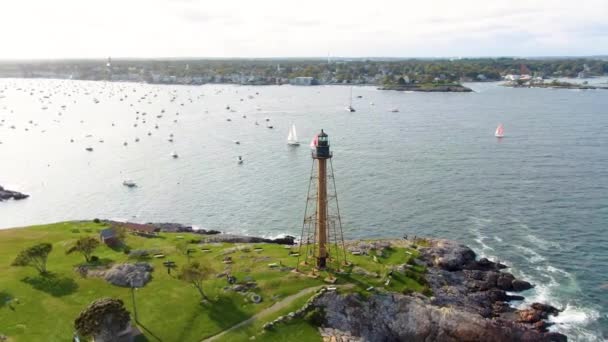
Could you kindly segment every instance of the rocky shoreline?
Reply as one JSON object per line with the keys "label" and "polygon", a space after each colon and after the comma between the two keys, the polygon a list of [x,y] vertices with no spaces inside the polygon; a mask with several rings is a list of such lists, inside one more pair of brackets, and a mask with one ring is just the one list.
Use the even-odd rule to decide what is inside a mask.
{"label": "rocky shoreline", "polygon": [[[272,239],[245,235],[233,234],[227,234],[217,230],[195,229],[194,227],[177,223],[157,223],[149,222],[144,225],[152,227],[158,232],[175,233],[192,233],[204,236],[201,240],[201,242],[210,243],[217,243],[221,242],[230,243],[269,243],[289,245],[295,245],[295,237],[287,235],[283,237]],[[119,224],[117,225],[129,224],[129,222],[124,222],[108,220],[104,220],[102,221],[110,225]]]}
{"label": "rocky shoreline", "polygon": [[567,341],[567,336],[548,331],[546,319],[551,315],[559,315],[559,310],[547,304],[535,303],[528,309],[518,310],[507,304],[511,300],[522,300],[524,297],[508,295],[507,291],[519,292],[533,287],[530,283],[515,278],[512,274],[502,271],[506,266],[483,258],[478,260],[471,249],[456,242],[445,240],[428,240],[430,245],[419,248],[421,255],[417,261],[427,267],[427,279],[433,294],[429,297],[418,294],[407,294],[379,292],[365,298],[358,294],[340,294],[336,292],[326,292],[314,300],[314,306],[324,309],[325,317],[324,329],[346,332],[362,341],[560,341]]}
{"label": "rocky shoreline", "polygon": [[5,189],[1,186],[0,187],[0,201],[8,200],[10,199],[19,200],[24,199],[29,197],[29,195],[18,192]]}
{"label": "rocky shoreline", "polygon": [[547,82],[549,83],[536,83],[530,84],[526,83],[524,84],[510,83],[506,83],[502,84],[502,86],[514,88],[537,88],[554,89],[587,90],[608,90],[608,87],[604,86],[597,86],[585,84],[571,83],[563,82],[557,83],[553,83]]}

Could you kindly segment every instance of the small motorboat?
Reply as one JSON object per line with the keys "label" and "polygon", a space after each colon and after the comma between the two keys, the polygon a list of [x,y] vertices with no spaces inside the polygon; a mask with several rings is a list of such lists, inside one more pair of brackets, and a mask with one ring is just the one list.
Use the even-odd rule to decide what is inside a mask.
{"label": "small motorboat", "polygon": [[234,140],[233,142],[238,145],[240,145],[240,141],[238,140]]}
{"label": "small motorboat", "polygon": [[395,113],[399,112],[399,109],[398,108],[394,108],[389,111]]}
{"label": "small motorboat", "polygon": [[171,155],[172,158],[177,159],[179,157],[177,153],[176,152],[172,152]]}
{"label": "small motorboat", "polygon": [[93,148],[92,147],[88,147],[84,149],[87,151],[92,152],[93,150]]}
{"label": "small motorboat", "polygon": [[132,188],[137,186],[137,185],[134,181],[130,180],[124,180],[122,184],[127,187]]}
{"label": "small motorboat", "polygon": [[242,156],[238,156],[237,161],[238,164],[243,164],[244,160],[243,160]]}

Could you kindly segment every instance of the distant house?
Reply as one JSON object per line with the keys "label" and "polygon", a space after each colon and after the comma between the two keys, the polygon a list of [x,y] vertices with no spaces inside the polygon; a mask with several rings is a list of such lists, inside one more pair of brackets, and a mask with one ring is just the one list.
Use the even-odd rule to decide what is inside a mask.
{"label": "distant house", "polygon": [[293,85],[306,86],[314,85],[315,83],[315,79],[312,77],[296,77],[292,79],[291,82]]}
{"label": "distant house", "polygon": [[102,243],[104,243],[109,246],[115,246],[120,244],[120,240],[116,234],[115,230],[111,228],[107,228],[100,231],[100,239]]}

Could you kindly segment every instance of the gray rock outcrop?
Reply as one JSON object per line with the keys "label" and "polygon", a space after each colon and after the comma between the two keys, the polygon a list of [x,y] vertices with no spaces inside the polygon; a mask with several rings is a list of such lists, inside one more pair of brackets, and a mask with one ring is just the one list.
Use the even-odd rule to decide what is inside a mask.
{"label": "gray rock outcrop", "polygon": [[151,280],[151,272],[153,271],[153,267],[149,264],[144,262],[137,262],[139,263],[132,264],[128,263],[115,265],[105,272],[105,280],[112,284],[123,287],[142,287]]}
{"label": "gray rock outcrop", "polygon": [[324,307],[326,326],[348,332],[353,335],[361,337],[364,341],[376,342],[407,341],[417,342],[436,341],[494,341],[498,342],[521,341],[535,341],[539,342],[560,341],[565,341],[565,337],[559,334],[540,332],[517,322],[499,319],[487,319],[476,314],[457,309],[432,305],[428,298],[398,294],[373,295],[365,300],[357,294],[341,295],[335,292],[327,292],[315,299],[315,306]]}
{"label": "gray rock outcrop", "polygon": [[[432,296],[427,298],[419,294],[407,295],[396,293],[383,294],[377,293],[364,298],[358,294],[341,295],[334,292],[327,292],[315,300],[315,306],[325,308],[325,327],[349,332],[365,341],[375,342],[404,341],[548,341],[567,341],[566,335],[547,331],[548,322],[544,321],[549,315],[557,315],[560,311],[549,305],[534,303],[530,309],[516,310],[507,303],[514,299],[523,300],[521,296],[508,295],[506,291],[520,291],[533,287],[530,283],[517,279],[510,273],[501,271],[507,266],[483,258],[478,260],[474,252],[466,246],[450,240],[428,240],[425,247],[419,247],[420,255],[417,263],[427,266],[426,281],[432,292]],[[406,270],[407,265],[398,265],[393,271]]]}

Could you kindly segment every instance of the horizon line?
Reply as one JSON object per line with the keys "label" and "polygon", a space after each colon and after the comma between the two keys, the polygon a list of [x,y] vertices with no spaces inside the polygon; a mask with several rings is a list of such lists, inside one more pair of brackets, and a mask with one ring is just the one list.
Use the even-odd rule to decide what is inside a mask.
{"label": "horizon line", "polygon": [[250,56],[240,57],[218,57],[204,56],[170,57],[166,56],[156,57],[130,57],[120,56],[116,57],[112,56],[94,57],[70,57],[36,58],[4,58],[0,57],[0,62],[18,62],[41,61],[89,61],[106,60],[110,57],[114,60],[329,60],[347,60],[351,59],[364,60],[409,60],[424,59],[431,60],[474,59],[499,59],[503,58],[520,59],[569,59],[592,58],[608,58],[608,53],[606,54],[584,55],[530,55],[526,56],[510,55],[465,56],[328,56],[276,56],[254,57]]}

